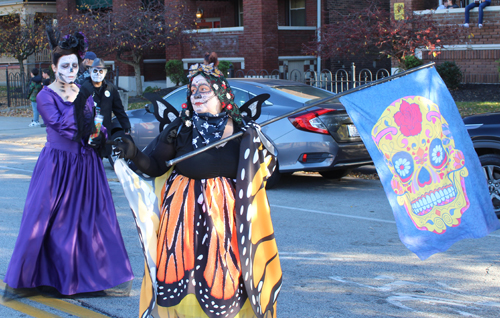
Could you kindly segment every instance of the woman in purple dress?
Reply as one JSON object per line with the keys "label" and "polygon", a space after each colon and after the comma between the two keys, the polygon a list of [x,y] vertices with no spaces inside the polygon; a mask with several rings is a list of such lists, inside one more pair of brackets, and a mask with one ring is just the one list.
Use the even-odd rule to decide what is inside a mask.
{"label": "woman in purple dress", "polygon": [[105,290],[132,280],[133,275],[118,223],[111,193],[102,162],[97,151],[105,142],[105,129],[89,144],[89,135],[94,131],[92,88],[74,84],[82,56],[86,48],[86,40],[81,33],[66,36],[60,42],[48,31],[52,50],[52,67],[57,80],[41,90],[37,97],[38,109],[47,127],[47,142],[40,154],[31,179],[20,228],[14,251],[5,276],[5,281],[11,288],[32,288],[40,286],[52,286],[64,295]]}

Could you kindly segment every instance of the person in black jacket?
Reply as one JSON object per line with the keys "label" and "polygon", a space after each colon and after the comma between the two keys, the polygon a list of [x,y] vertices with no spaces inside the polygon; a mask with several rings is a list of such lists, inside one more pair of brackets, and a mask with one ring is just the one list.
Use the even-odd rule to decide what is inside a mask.
{"label": "person in black jacket", "polygon": [[[111,138],[111,123],[112,113],[115,115],[124,131],[126,135],[129,135],[131,127],[129,119],[126,113],[117,89],[112,83],[104,79],[106,75],[107,70],[102,59],[95,58],[89,70],[90,76],[86,81],[91,81],[94,88],[94,93],[93,97],[95,104],[95,113],[103,115],[103,121],[102,125],[107,128],[108,138]],[[107,145],[100,153],[100,157],[109,157],[112,149],[110,145]]]}
{"label": "person in black jacket", "polygon": [[43,86],[47,86],[51,84],[50,72],[49,69],[43,69],[42,72],[42,84]]}
{"label": "person in black jacket", "polygon": [[27,97],[31,101],[33,113],[33,117],[32,121],[29,125],[29,127],[40,127],[41,125],[39,122],[39,111],[38,113],[36,98],[38,93],[42,88],[42,78],[39,72],[38,68],[33,68],[30,74],[31,76],[29,89]]}

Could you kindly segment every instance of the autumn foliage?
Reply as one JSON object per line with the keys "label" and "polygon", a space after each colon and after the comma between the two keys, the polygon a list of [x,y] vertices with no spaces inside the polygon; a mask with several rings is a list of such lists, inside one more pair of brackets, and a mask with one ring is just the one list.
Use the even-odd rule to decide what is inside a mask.
{"label": "autumn foliage", "polygon": [[19,61],[21,74],[24,74],[24,65],[23,61],[27,59],[27,57],[39,52],[48,46],[45,36],[45,28],[46,18],[42,15],[38,16],[30,15],[22,15],[20,11],[13,11],[6,15],[0,17],[0,54],[2,54],[13,57]]}
{"label": "autumn foliage", "polygon": [[138,2],[137,6],[123,4],[104,10],[100,8],[84,8],[80,10],[80,14],[70,16],[65,20],[60,22],[61,28],[64,32],[82,31],[89,40],[89,49],[101,57],[108,56],[121,62],[130,65],[134,68],[136,80],[136,87],[138,94],[142,94],[141,70],[140,66],[146,52],[160,49],[183,42],[190,41],[190,35],[184,31],[192,28],[194,24],[193,15],[188,13],[185,7],[172,4],[152,1],[154,2]]}
{"label": "autumn foliage", "polygon": [[443,25],[431,14],[416,14],[410,11],[404,12],[404,17],[396,21],[393,14],[384,9],[376,2],[368,2],[364,9],[348,12],[334,11],[332,17],[333,23],[325,25],[321,30],[321,41],[312,41],[302,46],[304,53],[319,56],[325,59],[341,57],[346,58],[353,55],[366,54],[392,58],[398,63],[400,67],[404,68],[403,60],[405,56],[414,55],[417,48],[422,49],[435,56],[440,53],[439,49],[445,45],[454,44],[460,44],[466,37],[465,31],[456,25]]}

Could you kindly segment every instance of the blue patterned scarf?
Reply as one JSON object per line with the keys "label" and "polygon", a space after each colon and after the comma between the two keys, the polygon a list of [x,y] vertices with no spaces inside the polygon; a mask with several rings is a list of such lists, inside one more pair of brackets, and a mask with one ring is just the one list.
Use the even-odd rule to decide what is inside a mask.
{"label": "blue patterned scarf", "polygon": [[203,113],[199,114],[195,112],[193,114],[193,122],[194,126],[193,133],[193,138],[192,142],[195,149],[205,146],[221,139],[225,129],[227,123],[229,118],[228,114],[225,112],[215,115],[208,113]]}

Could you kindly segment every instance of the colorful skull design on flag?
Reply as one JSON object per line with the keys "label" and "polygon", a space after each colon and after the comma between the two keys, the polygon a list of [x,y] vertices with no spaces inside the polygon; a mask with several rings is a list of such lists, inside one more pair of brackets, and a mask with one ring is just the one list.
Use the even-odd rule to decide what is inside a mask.
{"label": "colorful skull design on flag", "polygon": [[421,96],[407,96],[395,101],[386,108],[373,128],[371,135],[393,176],[391,186],[397,197],[398,204],[404,207],[416,227],[421,230],[425,230],[440,234],[445,233],[447,227],[454,227],[460,224],[462,215],[468,208],[470,204],[466,192],[464,180],[468,175],[462,151],[457,149],[446,120],[440,113],[438,105]]}

